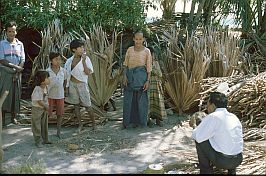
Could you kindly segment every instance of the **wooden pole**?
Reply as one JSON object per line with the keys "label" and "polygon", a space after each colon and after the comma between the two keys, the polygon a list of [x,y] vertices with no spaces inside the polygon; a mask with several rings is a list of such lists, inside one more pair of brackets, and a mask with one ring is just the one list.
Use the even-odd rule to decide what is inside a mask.
{"label": "wooden pole", "polygon": [[0,172],[2,172],[2,165],[3,157],[4,153],[2,147],[2,107],[3,103],[7,96],[9,92],[7,91],[6,90],[0,98]]}

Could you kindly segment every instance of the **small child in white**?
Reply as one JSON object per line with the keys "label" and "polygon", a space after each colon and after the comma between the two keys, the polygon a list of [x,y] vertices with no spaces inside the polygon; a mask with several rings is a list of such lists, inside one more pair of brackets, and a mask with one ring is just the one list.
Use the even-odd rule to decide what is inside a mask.
{"label": "small child in white", "polygon": [[41,138],[42,136],[43,144],[51,144],[51,143],[48,139],[48,112],[49,108],[48,101],[48,86],[50,81],[49,80],[49,73],[46,71],[37,71],[37,72],[34,79],[34,83],[35,87],[33,91],[31,96],[32,100],[32,113],[31,126],[35,142],[36,147],[41,147]]}

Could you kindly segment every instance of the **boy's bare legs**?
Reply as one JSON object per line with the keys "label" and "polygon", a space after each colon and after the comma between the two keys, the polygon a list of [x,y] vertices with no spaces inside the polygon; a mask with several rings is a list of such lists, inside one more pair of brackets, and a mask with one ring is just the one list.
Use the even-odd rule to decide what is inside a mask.
{"label": "boy's bare legs", "polygon": [[91,107],[87,107],[86,109],[92,121],[92,125],[94,131],[96,127],[95,126],[95,115],[92,107],[90,106]]}
{"label": "boy's bare legs", "polygon": [[80,133],[83,127],[82,121],[81,120],[80,105],[78,104],[76,105],[74,105],[75,114],[78,119],[79,126],[78,129],[79,134]]}
{"label": "boy's bare legs", "polygon": [[62,116],[61,115],[57,115],[57,137],[60,138],[61,138],[61,128],[62,120]]}

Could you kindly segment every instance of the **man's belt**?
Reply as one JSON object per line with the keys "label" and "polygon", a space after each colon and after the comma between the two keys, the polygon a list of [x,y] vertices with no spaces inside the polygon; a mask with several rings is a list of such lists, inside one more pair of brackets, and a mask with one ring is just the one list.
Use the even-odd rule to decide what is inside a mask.
{"label": "man's belt", "polygon": [[236,158],[242,154],[240,153],[236,155],[227,155],[219,152],[219,154],[226,158]]}
{"label": "man's belt", "polygon": [[1,65],[0,64],[0,69],[6,72],[7,73],[12,74],[16,73],[16,70],[13,68],[8,67]]}

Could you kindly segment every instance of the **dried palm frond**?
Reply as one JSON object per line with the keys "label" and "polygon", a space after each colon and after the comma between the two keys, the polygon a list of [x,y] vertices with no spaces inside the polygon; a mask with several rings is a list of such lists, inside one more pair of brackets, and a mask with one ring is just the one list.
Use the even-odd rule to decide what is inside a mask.
{"label": "dried palm frond", "polygon": [[114,62],[115,53],[117,42],[117,34],[115,31],[112,35],[110,40],[107,38],[109,37],[105,31],[103,31],[102,27],[98,26],[94,26],[87,34],[83,29],[85,36],[85,46],[87,54],[90,58],[93,64],[94,72],[89,79],[89,85],[91,93],[93,104],[103,109],[105,104],[107,103],[114,93],[121,78],[122,68],[113,69],[113,65],[117,62]]}
{"label": "dried palm frond", "polygon": [[211,62],[207,71],[206,76],[207,77],[219,77],[230,76],[238,73],[237,70],[241,70],[240,65],[241,67],[240,63],[242,63],[240,59],[243,54],[244,48],[240,49],[239,44],[237,37],[230,35],[228,31],[219,31],[212,29],[208,28],[210,29],[204,30],[202,38],[203,41],[206,46],[207,55],[211,58]]}
{"label": "dried palm frond", "polygon": [[204,76],[209,66],[210,60],[206,52],[206,44],[203,38],[198,38],[198,39],[193,36],[187,38],[185,45],[180,44],[178,40],[178,33],[176,30],[172,30],[169,32],[164,31],[165,39],[169,45],[163,57],[163,71],[167,80],[165,86],[167,94],[171,97],[171,99],[175,106],[175,110],[180,114],[189,109],[193,105],[195,104],[195,100],[198,98],[200,90],[200,83]]}
{"label": "dried palm frond", "polygon": [[64,57],[69,55],[69,51],[67,45],[69,44],[73,37],[69,34],[64,32],[63,30],[63,26],[62,25],[58,19],[56,19],[50,24],[49,24],[47,28],[41,33],[42,35],[42,45],[38,47],[40,47],[40,51],[38,55],[34,60],[32,70],[32,76],[35,74],[36,70],[48,68],[49,64],[49,54],[52,50],[54,52],[58,52]]}

